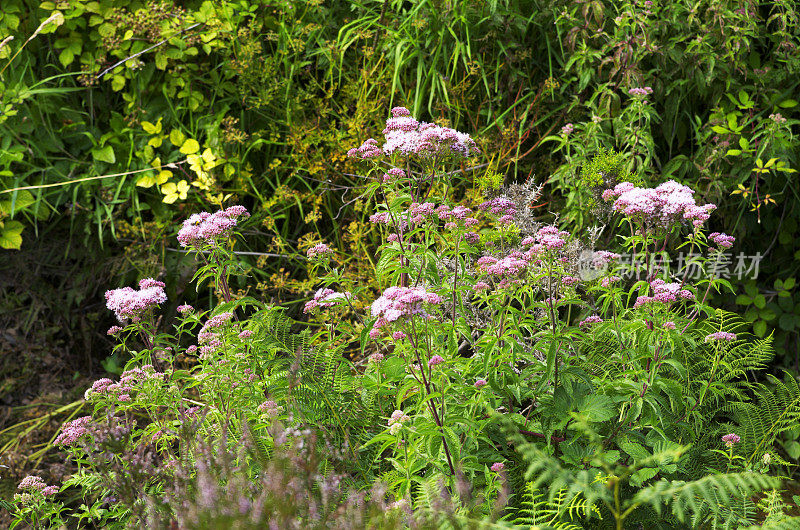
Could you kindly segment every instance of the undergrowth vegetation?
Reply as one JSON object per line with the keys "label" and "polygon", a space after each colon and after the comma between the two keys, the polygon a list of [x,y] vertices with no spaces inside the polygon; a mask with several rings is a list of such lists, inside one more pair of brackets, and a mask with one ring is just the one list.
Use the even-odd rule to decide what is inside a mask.
{"label": "undergrowth vegetation", "polygon": [[[693,189],[670,180],[652,189],[623,180],[600,193],[612,221],[607,227],[645,266],[625,265],[619,254],[594,247],[600,233],[570,233],[531,216],[542,190],[533,184],[503,186],[493,179],[481,179],[482,200],[464,202],[453,197],[464,171],[451,171],[480,151],[470,135],[415,119],[405,107],[394,107],[384,129],[385,142],[369,139],[347,153],[360,163],[372,209],[370,220],[383,234],[375,267],[379,291],[341,274],[341,255],[323,242],[307,250],[308,266],[319,270],[319,288],[304,308],[308,322],[291,320],[282,307],[231,294],[231,278],[245,272],[231,246],[253,220],[243,205],[192,215],[182,222],[176,241],[197,256],[196,287],[209,283],[222,297],[210,311],[181,303],[171,324],[158,326],[167,297],[164,283],[152,278],[105,293],[106,305],[120,322],[107,331],[131,357],[119,379],[99,378],[84,394],[92,413],[67,421],[55,441],[79,466],[62,484],[47,485],[39,475],[24,478],[10,508],[16,522],[42,527],[66,525],[203,528],[513,527],[600,528],[794,527],[800,519],[790,514],[781,485],[787,463],[774,443],[800,420],[800,385],[790,373],[763,384],[753,377],[774,357],[771,338],[759,339],[744,331],[743,319],[709,304],[709,293],[731,286],[712,272],[724,251],[734,246],[734,237],[705,230],[715,204],[698,204]],[[688,279],[687,267],[663,268],[656,257],[686,244],[699,251],[702,280]],[[342,353],[355,342],[363,353],[361,362],[350,362]]]}

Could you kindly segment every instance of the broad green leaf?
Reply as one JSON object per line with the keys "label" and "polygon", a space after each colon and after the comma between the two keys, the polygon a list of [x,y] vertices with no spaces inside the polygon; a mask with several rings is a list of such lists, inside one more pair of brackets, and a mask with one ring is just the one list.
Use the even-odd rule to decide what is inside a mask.
{"label": "broad green leaf", "polygon": [[112,147],[110,145],[106,145],[106,146],[102,148],[92,149],[92,155],[95,160],[104,162],[112,164],[116,161],[115,154]]}

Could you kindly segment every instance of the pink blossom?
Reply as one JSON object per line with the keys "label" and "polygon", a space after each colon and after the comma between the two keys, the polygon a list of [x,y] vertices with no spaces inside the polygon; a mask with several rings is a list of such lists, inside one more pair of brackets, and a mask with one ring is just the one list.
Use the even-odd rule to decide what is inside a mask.
{"label": "pink blossom", "polygon": [[504,463],[500,462],[496,462],[490,467],[491,471],[495,472],[499,472],[505,468],[505,467]]}
{"label": "pink blossom", "polygon": [[121,327],[116,325],[111,327],[107,330],[107,335],[112,336],[119,334],[124,329]]}
{"label": "pink blossom", "polygon": [[397,331],[392,334],[392,338],[397,341],[403,340],[407,338],[407,334],[401,331]]}
{"label": "pink blossom", "polygon": [[203,212],[190,216],[183,224],[178,234],[177,238],[181,246],[200,248],[208,245],[215,246],[219,239],[226,238],[230,236],[240,217],[246,218],[250,215],[244,207],[236,205],[213,213]]}
{"label": "pink blossom", "polygon": [[251,338],[253,334],[254,333],[250,330],[242,330],[238,335],[238,336],[241,340],[245,340]]}
{"label": "pink blossom", "polygon": [[731,447],[740,441],[741,439],[737,434],[731,433],[723,436],[722,437],[722,441],[725,442],[725,445],[730,448]]}
{"label": "pink blossom", "polygon": [[484,379],[479,379],[477,380],[476,380],[473,386],[478,389],[479,389],[486,385],[487,383],[488,382]]}
{"label": "pink blossom", "polygon": [[705,341],[707,342],[715,340],[716,341],[726,341],[730,342],[731,341],[736,340],[737,335],[734,333],[720,331],[710,334],[705,337]]}
{"label": "pink blossom", "polygon": [[325,308],[335,306],[352,298],[352,294],[349,292],[344,292],[340,293],[328,288],[322,288],[317,290],[313,299],[305,304],[303,313],[309,313],[318,307],[322,307]]}
{"label": "pink blossom", "polygon": [[187,304],[183,304],[179,306],[178,305],[177,310],[178,312],[185,315],[194,311],[194,309],[191,305]]}
{"label": "pink blossom", "polygon": [[734,236],[730,236],[723,233],[714,232],[709,235],[709,239],[715,243],[722,249],[728,249],[732,247],[735,240]]}
{"label": "pink blossom", "polygon": [[18,487],[18,489],[23,490],[34,490],[41,491],[47,486],[41,478],[37,476],[32,476],[30,475],[23,478]]}
{"label": "pink blossom", "polygon": [[148,311],[156,307],[168,299],[164,290],[165,283],[149,278],[145,278],[139,282],[140,290],[137,291],[130,287],[125,287],[118,289],[106,291],[105,295],[106,303],[108,309],[114,311],[117,317],[121,322],[127,319],[140,317]]}
{"label": "pink blossom", "polygon": [[54,444],[57,445],[74,445],[81,437],[89,432],[86,427],[92,420],[91,416],[84,416],[71,421],[63,425],[61,434],[55,439]]}
{"label": "pink blossom", "polygon": [[314,259],[327,257],[333,253],[333,250],[327,245],[323,243],[320,243],[308,249],[307,253],[307,257],[312,260]]}
{"label": "pink blossom", "polygon": [[591,324],[603,323],[603,319],[596,315],[592,315],[581,321],[579,324],[580,327],[587,326]]}
{"label": "pink blossom", "polygon": [[443,363],[444,361],[443,357],[439,355],[433,355],[428,362],[429,369],[430,368],[431,368],[438,365]]}
{"label": "pink blossom", "polygon": [[675,323],[671,321],[668,321],[663,324],[663,328],[667,330],[672,330],[676,329],[676,327]]}

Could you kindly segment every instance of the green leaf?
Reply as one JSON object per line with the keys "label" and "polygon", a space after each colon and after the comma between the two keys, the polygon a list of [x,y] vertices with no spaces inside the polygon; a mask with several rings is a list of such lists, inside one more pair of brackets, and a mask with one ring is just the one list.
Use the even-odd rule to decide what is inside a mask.
{"label": "green leaf", "polygon": [[794,329],[795,320],[794,315],[787,313],[783,313],[778,320],[778,325],[782,330],[786,331],[790,331]]}
{"label": "green leaf", "polygon": [[783,286],[786,290],[791,289],[796,285],[796,279],[792,277],[785,280]]}
{"label": "green leaf", "polygon": [[792,99],[788,99],[778,103],[778,106],[782,108],[792,108],[796,106],[797,106],[798,102],[796,100]]}
{"label": "green leaf", "polygon": [[753,326],[754,334],[760,338],[765,336],[767,328],[766,322],[762,320],[758,320],[760,321],[755,322]]}
{"label": "green leaf", "polygon": [[763,309],[766,305],[766,299],[764,295],[759,294],[759,295],[755,297],[753,301],[755,306],[760,309]]}
{"label": "green leaf", "polygon": [[752,304],[752,298],[746,295],[740,295],[736,297],[735,303],[738,305],[744,305],[746,306]]}
{"label": "green leaf", "polygon": [[729,134],[732,132],[728,129],[720,126],[712,126],[712,130],[717,133],[720,134]]}
{"label": "green leaf", "polygon": [[7,220],[0,231],[0,247],[7,249],[12,249],[19,250],[21,246],[22,240],[21,233],[24,227],[20,222],[12,220]]}
{"label": "green leaf", "polygon": [[586,397],[578,410],[579,414],[584,416],[588,422],[598,423],[606,421],[616,416],[616,411],[613,402],[610,397],[599,394],[593,394]]}
{"label": "green leaf", "polygon": [[92,155],[95,160],[112,164],[116,161],[115,154],[112,147],[110,145],[106,145],[106,146],[102,148],[92,149]]}
{"label": "green leaf", "polygon": [[120,91],[125,85],[125,77],[118,74],[113,76],[112,81],[112,91]]}
{"label": "green leaf", "polygon": [[59,62],[65,67],[72,63],[75,55],[71,48],[64,48],[59,55]]}

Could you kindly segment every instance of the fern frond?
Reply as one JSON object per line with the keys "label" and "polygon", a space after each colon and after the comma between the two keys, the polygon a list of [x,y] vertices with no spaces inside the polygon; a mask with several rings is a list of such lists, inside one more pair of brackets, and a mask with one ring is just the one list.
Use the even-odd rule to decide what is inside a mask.
{"label": "fern frond", "polygon": [[638,491],[632,500],[633,505],[651,505],[660,515],[663,504],[672,505],[672,511],[680,521],[685,522],[689,516],[706,513],[723,516],[727,515],[736,502],[766,489],[776,487],[780,483],[777,478],[755,473],[733,473],[707,476],[692,482],[670,481],[662,480]]}

